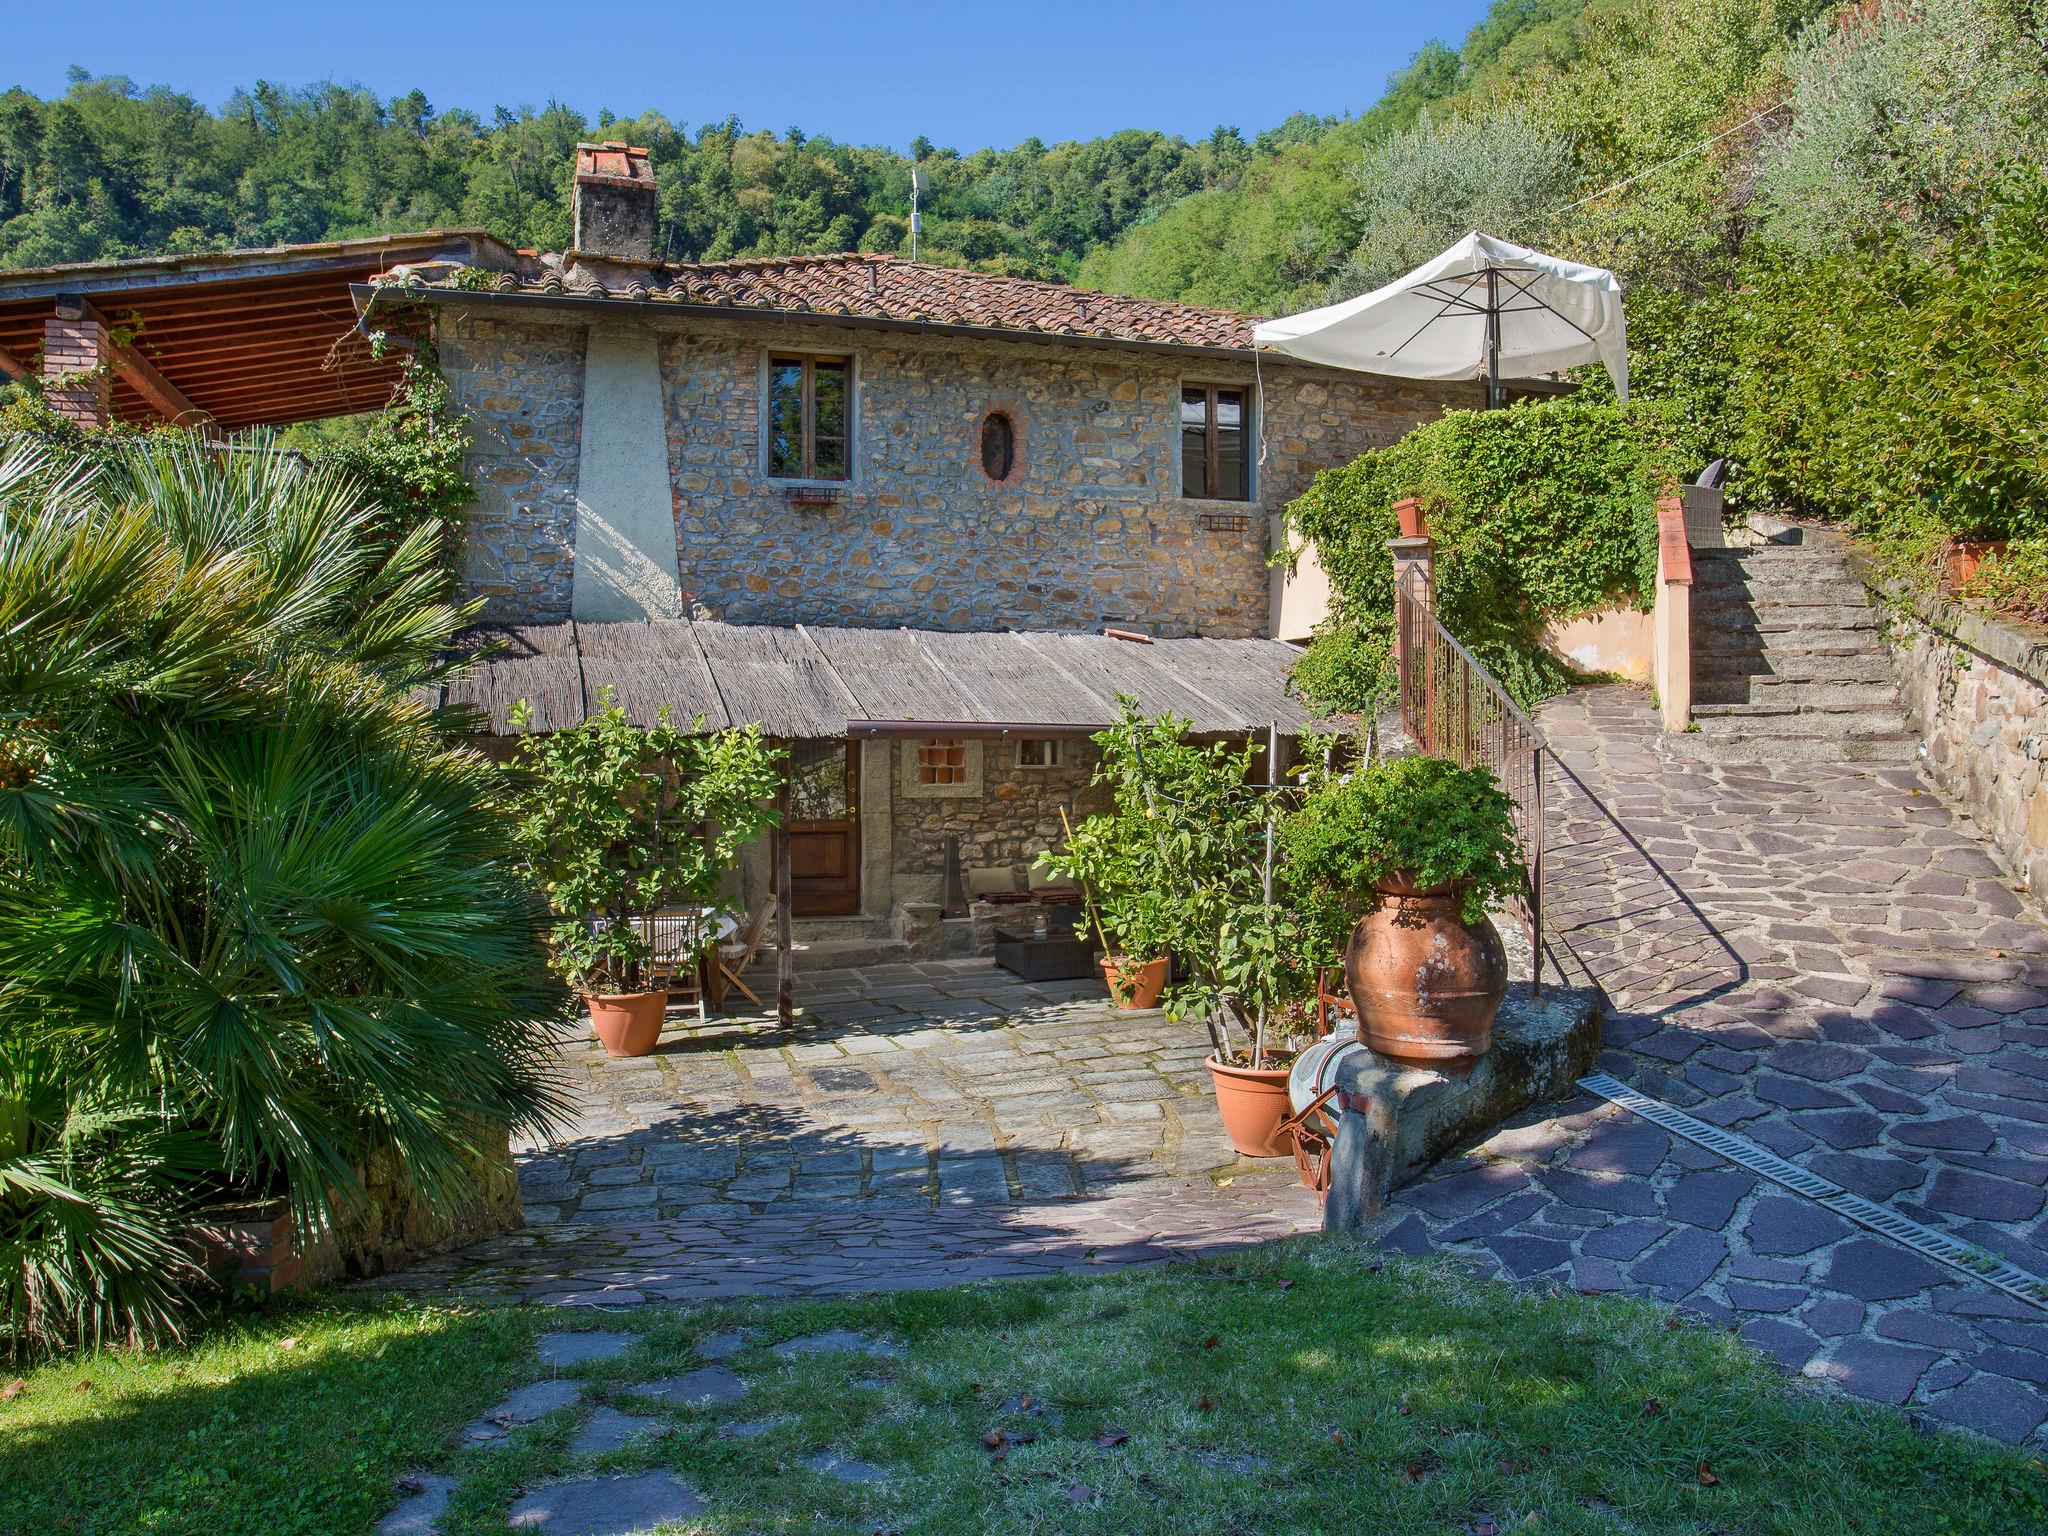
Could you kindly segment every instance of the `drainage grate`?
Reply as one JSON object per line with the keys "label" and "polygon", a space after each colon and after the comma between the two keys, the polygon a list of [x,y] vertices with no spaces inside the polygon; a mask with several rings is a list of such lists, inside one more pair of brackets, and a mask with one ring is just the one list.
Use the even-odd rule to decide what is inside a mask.
{"label": "drainage grate", "polygon": [[1610,1075],[1599,1072],[1580,1079],[1578,1085],[1734,1163],[1921,1254],[1962,1271],[2038,1308],[2048,1311],[2048,1282],[1995,1256],[1862,1197],[1755,1144],[1646,1095]]}

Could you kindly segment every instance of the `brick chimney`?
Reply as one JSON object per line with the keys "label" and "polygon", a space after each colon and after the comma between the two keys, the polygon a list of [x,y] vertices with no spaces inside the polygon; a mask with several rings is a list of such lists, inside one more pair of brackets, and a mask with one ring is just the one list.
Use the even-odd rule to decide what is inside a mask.
{"label": "brick chimney", "polygon": [[652,262],[657,206],[654,173],[648,149],[614,141],[577,144],[573,199],[574,226],[573,245],[577,254],[624,262]]}

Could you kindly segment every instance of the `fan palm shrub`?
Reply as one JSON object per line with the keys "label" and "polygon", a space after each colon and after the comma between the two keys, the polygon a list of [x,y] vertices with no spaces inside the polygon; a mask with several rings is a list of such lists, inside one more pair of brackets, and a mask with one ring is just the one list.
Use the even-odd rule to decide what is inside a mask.
{"label": "fan palm shrub", "polygon": [[[346,475],[268,451],[222,453],[181,438],[155,438],[80,462],[31,445],[0,449],[0,1261],[11,1343],[43,1345],[119,1330],[144,1336],[172,1327],[187,1277],[164,1252],[195,1201],[288,1192],[307,1230],[329,1223],[358,1195],[370,1160],[392,1159],[429,1202],[450,1207],[468,1190],[468,1168],[511,1128],[543,1128],[551,1110],[545,1018],[560,1003],[545,971],[541,907],[521,875],[500,773],[472,748],[453,742],[423,692],[449,668],[467,614],[452,603],[431,524],[393,540],[377,531],[378,510]],[[76,1177],[87,1144],[106,1176]]]}

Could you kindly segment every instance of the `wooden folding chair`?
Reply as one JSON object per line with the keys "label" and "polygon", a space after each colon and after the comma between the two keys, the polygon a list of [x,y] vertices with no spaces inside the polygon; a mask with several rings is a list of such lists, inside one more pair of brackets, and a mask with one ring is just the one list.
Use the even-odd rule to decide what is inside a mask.
{"label": "wooden folding chair", "polygon": [[761,999],[744,981],[741,974],[750,966],[757,954],[773,909],[773,900],[763,900],[749,915],[745,924],[733,937],[717,946],[717,964],[726,984],[736,988],[758,1007],[764,1006]]}

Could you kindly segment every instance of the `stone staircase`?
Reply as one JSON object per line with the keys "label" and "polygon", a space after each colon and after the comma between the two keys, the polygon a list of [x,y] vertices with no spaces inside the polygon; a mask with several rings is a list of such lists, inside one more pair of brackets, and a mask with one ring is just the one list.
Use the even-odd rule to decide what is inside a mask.
{"label": "stone staircase", "polygon": [[[798,973],[859,969],[912,959],[909,945],[896,937],[888,918],[856,916],[840,918],[797,918],[792,925],[794,967]],[[756,964],[772,976],[775,966],[773,921]]]}
{"label": "stone staircase", "polygon": [[1693,715],[1698,730],[1664,738],[1676,754],[1710,762],[1748,763],[1802,762],[1901,763],[1913,761],[1919,742],[1900,709],[1881,635],[1881,622],[1839,541],[1806,533],[1801,542],[1765,542],[1731,549],[1693,549],[1692,627]]}

